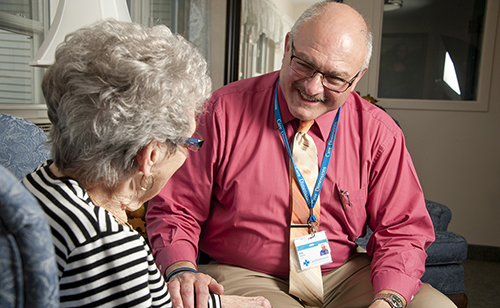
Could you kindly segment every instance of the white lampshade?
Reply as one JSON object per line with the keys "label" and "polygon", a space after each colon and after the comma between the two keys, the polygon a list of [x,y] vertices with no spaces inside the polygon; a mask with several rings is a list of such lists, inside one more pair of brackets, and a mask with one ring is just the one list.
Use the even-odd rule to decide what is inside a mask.
{"label": "white lampshade", "polygon": [[57,11],[51,26],[42,44],[33,58],[29,63],[30,66],[45,67],[49,66],[54,63],[55,51],[57,47],[64,39],[66,35],[78,29],[91,24],[99,20],[113,18],[117,20],[130,22],[131,20],[127,5],[126,0],[59,0]]}

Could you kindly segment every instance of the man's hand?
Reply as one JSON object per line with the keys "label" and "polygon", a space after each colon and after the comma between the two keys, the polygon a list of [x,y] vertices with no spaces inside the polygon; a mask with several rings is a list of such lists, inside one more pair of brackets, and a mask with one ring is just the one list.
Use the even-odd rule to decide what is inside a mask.
{"label": "man's hand", "polygon": [[[207,308],[208,305],[209,293],[210,292],[220,295],[223,293],[223,286],[217,283],[215,279],[205,274],[186,271],[177,276],[169,281],[167,285],[172,301],[172,307],[191,308]],[[185,264],[177,264],[177,262],[175,267],[170,266],[167,270],[167,274],[178,268],[183,267],[189,267],[194,268],[194,266],[189,262],[190,267]],[[196,307],[195,304],[195,296],[196,298]]]}
{"label": "man's hand", "polygon": [[374,301],[369,307],[370,308],[391,308],[390,304],[383,300],[376,300],[378,301]]}

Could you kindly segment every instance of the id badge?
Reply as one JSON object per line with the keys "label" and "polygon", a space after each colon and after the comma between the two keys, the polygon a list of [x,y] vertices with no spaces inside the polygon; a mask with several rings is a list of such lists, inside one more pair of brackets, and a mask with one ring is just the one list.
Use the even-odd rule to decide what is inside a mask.
{"label": "id badge", "polygon": [[310,235],[303,236],[295,239],[294,242],[301,270],[305,270],[330,263],[332,262],[332,258],[328,241],[325,230],[320,232],[316,232],[314,236]]}

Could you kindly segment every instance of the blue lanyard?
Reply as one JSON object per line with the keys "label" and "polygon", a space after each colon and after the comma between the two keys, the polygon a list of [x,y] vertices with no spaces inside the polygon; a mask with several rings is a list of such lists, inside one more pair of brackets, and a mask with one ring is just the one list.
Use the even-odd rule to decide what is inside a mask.
{"label": "blue lanyard", "polygon": [[[342,108],[340,106],[333,122],[324,156],[312,196],[311,195],[303,177],[300,171],[294,161],[284,128],[281,114],[279,109],[278,96],[278,91],[279,77],[276,84],[274,108],[275,118],[282,139],[286,147],[294,168],[301,191],[310,209],[313,209],[319,196],[327,171],[331,157],[336,136],[340,113]],[[309,218],[308,223],[313,223],[317,222],[316,218],[311,211],[311,215]]]}

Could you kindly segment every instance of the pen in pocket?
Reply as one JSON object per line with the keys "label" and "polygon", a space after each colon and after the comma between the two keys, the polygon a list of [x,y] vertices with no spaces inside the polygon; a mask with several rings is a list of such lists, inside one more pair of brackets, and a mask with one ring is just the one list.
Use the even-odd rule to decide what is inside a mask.
{"label": "pen in pocket", "polygon": [[349,192],[341,189],[340,191],[341,195],[341,200],[344,211],[345,210],[347,209],[347,205],[351,206],[351,202]]}

